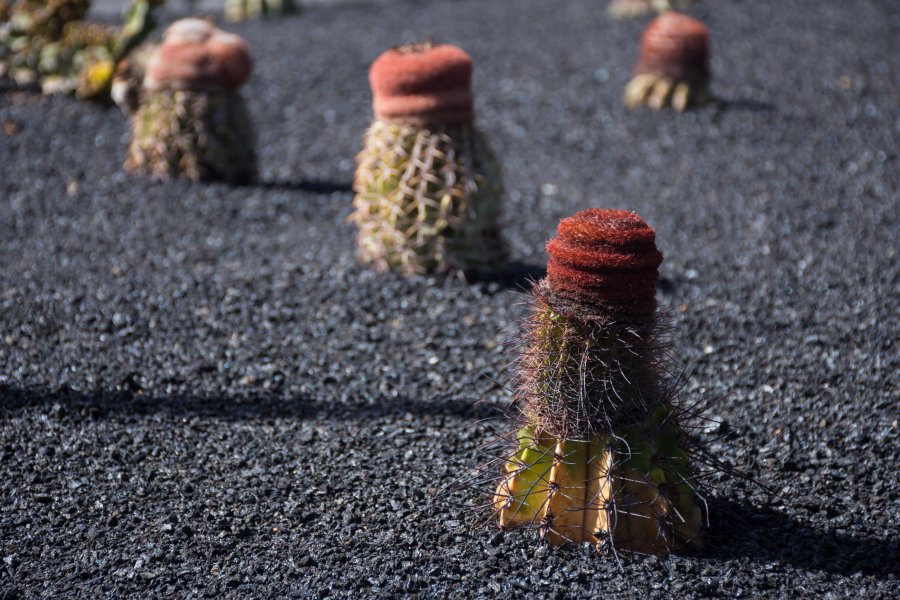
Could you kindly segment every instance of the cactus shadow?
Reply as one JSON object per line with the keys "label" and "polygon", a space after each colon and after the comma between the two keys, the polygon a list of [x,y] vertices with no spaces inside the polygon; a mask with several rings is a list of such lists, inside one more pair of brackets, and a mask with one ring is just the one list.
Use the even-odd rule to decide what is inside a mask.
{"label": "cactus shadow", "polygon": [[466,278],[470,283],[479,284],[484,284],[495,287],[499,290],[515,290],[524,292],[531,289],[532,284],[546,275],[546,269],[540,266],[517,262],[510,262],[493,271],[466,272]]}
{"label": "cactus shadow", "polygon": [[719,98],[715,98],[715,106],[722,112],[733,111],[762,112],[772,112],[776,107],[773,103],[749,99],[735,98],[737,99]]}
{"label": "cactus shadow", "polygon": [[346,193],[353,191],[352,183],[343,181],[318,180],[310,179],[286,180],[272,180],[259,180],[248,185],[254,187],[277,190],[309,192],[319,194]]}
{"label": "cactus shadow", "polygon": [[287,396],[258,393],[249,393],[245,395],[162,395],[146,394],[139,390],[98,390],[87,392],[79,391],[66,387],[47,390],[3,384],[0,388],[0,420],[14,416],[18,412],[28,410],[47,410],[53,417],[74,414],[93,419],[114,418],[118,416],[166,416],[181,419],[196,417],[236,421],[287,418],[300,421],[310,419],[347,420],[365,420],[412,414],[418,416],[452,416],[478,419],[496,416],[496,411],[488,406],[457,400],[444,401],[409,398],[386,399],[382,401],[349,403],[320,400],[306,395]]}
{"label": "cactus shadow", "polygon": [[710,502],[710,532],[716,532],[706,536],[706,544],[700,555],[705,557],[732,560],[747,560],[763,563],[779,562],[810,570],[821,571],[845,576],[858,573],[879,578],[897,577],[900,573],[900,545],[897,540],[854,535],[837,530],[817,528],[785,512],[768,507],[758,507],[746,502],[716,499]]}

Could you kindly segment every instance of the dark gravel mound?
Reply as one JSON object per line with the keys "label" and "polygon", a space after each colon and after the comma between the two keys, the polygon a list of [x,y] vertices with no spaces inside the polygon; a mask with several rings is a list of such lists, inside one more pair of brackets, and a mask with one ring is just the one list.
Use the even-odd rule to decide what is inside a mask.
{"label": "dark gravel mound", "polygon": [[[307,9],[300,17],[235,26],[250,41],[259,65],[245,93],[258,127],[263,184],[251,187],[151,183],[122,174],[128,127],[116,110],[7,90],[0,101],[0,598],[361,597],[410,593],[430,597],[894,597],[900,584],[897,341],[900,91],[896,45],[900,23],[896,2],[718,2],[708,5],[717,105],[682,116],[624,111],[621,103],[643,22],[611,22],[598,1],[448,1]],[[561,217],[590,206],[634,209],[656,228],[664,261],[659,302],[674,314],[677,350],[694,372],[685,393],[695,400],[722,398],[713,411],[731,433],[712,447],[719,457],[775,491],[773,496],[747,482],[713,476],[712,525],[700,556],[617,562],[584,548],[549,550],[527,533],[496,531],[483,509],[488,496],[451,485],[483,456],[476,449],[494,434],[483,422],[510,400],[503,386],[516,319],[524,315],[517,286],[546,263],[543,247]],[[476,60],[477,117],[506,166],[509,195],[505,225],[518,271],[482,283],[378,276],[355,265],[348,190],[356,151],[370,116],[367,66],[385,47],[430,36],[464,47]]]}

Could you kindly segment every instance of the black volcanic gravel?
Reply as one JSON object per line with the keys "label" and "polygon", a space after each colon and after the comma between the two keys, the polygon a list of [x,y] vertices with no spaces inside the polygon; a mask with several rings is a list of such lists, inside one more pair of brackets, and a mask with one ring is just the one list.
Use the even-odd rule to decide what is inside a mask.
{"label": "black volcanic gravel", "polygon": [[[705,15],[712,31],[716,105],[685,115],[624,111],[621,101],[644,21],[610,22],[600,1],[476,0],[308,8],[300,17],[232,26],[249,40],[259,62],[245,93],[258,127],[263,186],[155,184],[121,173],[129,126],[114,109],[8,90],[0,98],[0,598],[347,597],[414,595],[433,597],[895,597],[900,587],[900,506],[897,379],[900,86],[897,57],[900,14],[896,1],[710,2]],[[348,187],[370,109],[366,67],[386,47],[431,36],[465,47],[475,58],[478,119],[505,165],[508,196],[505,229],[520,272],[539,270],[558,219],[584,207],[633,208],[655,227],[664,254],[660,303],[673,313],[678,352],[693,372],[685,393],[693,400],[723,397],[713,412],[733,434],[712,446],[719,457],[775,491],[774,495],[743,481],[713,476],[712,525],[700,556],[624,561],[624,570],[587,548],[548,549],[527,532],[498,532],[483,510],[487,495],[451,484],[484,456],[477,449],[494,434],[483,421],[510,401],[502,385],[522,304],[516,276],[482,283],[376,275],[355,264]]]}

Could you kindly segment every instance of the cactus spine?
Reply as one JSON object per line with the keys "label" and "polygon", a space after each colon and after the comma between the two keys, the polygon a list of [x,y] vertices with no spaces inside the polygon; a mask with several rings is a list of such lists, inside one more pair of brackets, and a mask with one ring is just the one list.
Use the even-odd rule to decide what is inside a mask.
{"label": "cactus spine", "polygon": [[591,542],[603,551],[664,555],[675,549],[696,546],[702,518],[687,450],[691,442],[683,429],[676,396],[668,392],[662,378],[670,367],[669,351],[656,314],[655,285],[662,256],[655,248],[655,232],[632,212],[591,209],[561,221],[558,236],[548,244],[548,277],[535,285],[531,313],[525,327],[524,350],[517,364],[516,398],[523,406],[523,423],[516,435],[516,446],[506,462],[492,501],[502,527],[532,526],[551,544]]}
{"label": "cactus spine", "polygon": [[356,193],[351,219],[358,225],[357,243],[360,260],[380,270],[395,269],[407,275],[453,270],[468,271],[490,270],[503,260],[504,251],[497,227],[502,189],[499,167],[481,133],[474,127],[471,90],[472,59],[459,48],[426,44],[391,49],[374,62],[369,76],[373,90],[375,119],[366,133],[363,149],[358,156],[354,185]]}
{"label": "cactus spine", "polygon": [[679,112],[708,103],[711,99],[709,88],[710,75],[709,64],[709,31],[701,21],[676,12],[665,12],[650,23],[642,35],[640,57],[632,79],[626,86],[624,100],[627,107],[634,108],[642,105],[657,110],[670,106]]}

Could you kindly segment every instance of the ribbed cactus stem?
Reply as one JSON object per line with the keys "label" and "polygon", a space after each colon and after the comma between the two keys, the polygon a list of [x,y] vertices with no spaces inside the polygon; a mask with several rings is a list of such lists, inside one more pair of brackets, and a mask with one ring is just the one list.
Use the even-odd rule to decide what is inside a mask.
{"label": "ribbed cactus stem", "polygon": [[524,424],[517,434],[517,444],[492,499],[502,527],[533,526],[552,544],[591,542],[604,550],[663,555],[679,547],[696,545],[701,518],[685,448],[689,442],[680,425],[676,399],[666,393],[662,377],[667,367],[666,345],[657,323],[655,296],[657,268],[663,258],[655,246],[655,232],[636,215],[625,211],[588,210],[560,222],[558,237],[548,243],[548,277],[535,286],[532,314],[526,325],[523,354],[518,365],[517,399],[523,404]]}
{"label": "ribbed cactus stem", "polygon": [[494,269],[503,261],[504,251],[497,227],[502,189],[500,171],[483,135],[474,127],[471,90],[472,60],[462,49],[444,45],[420,44],[395,48],[384,53],[373,63],[370,73],[375,119],[367,131],[363,150],[358,154],[355,181],[354,213],[349,218],[358,225],[357,244],[361,261],[379,270],[396,270],[407,275],[447,271],[484,271]]}

